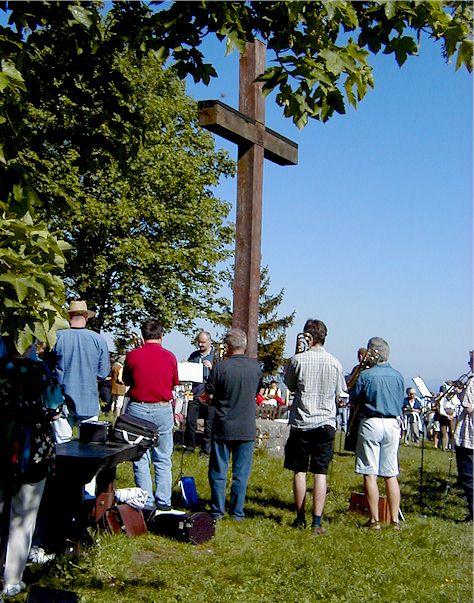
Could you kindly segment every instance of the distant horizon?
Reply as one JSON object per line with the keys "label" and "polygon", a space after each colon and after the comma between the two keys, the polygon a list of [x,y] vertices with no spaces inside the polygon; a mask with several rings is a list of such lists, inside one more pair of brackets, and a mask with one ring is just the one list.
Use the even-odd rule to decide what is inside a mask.
{"label": "distant horizon", "polygon": [[[169,334],[164,333],[163,342],[163,347],[171,351],[176,357],[179,362],[187,360],[191,353],[197,349],[193,344],[192,338],[177,333]],[[440,387],[444,382],[457,379],[469,371],[466,370],[455,375],[447,375],[441,378],[430,375],[419,375],[421,374],[406,375],[401,370],[405,383],[405,388],[410,387],[414,387],[418,389],[412,380],[415,377],[420,376],[428,388],[433,393],[438,393]],[[105,338],[111,354],[118,354],[113,347],[113,338],[112,333],[100,332]],[[356,364],[356,362],[349,367],[343,365],[344,374],[348,375]],[[393,362],[389,358],[389,362],[395,369],[400,370]],[[326,344],[325,349],[329,352],[335,355]],[[466,352],[466,369],[469,368],[467,363],[468,357],[468,352]]]}

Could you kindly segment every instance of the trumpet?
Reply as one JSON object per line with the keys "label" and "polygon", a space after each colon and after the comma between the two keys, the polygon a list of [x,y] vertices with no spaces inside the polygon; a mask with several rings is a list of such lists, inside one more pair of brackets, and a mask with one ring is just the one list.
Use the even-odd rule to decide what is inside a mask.
{"label": "trumpet", "polygon": [[379,352],[374,349],[368,349],[365,353],[359,364],[355,369],[346,379],[346,384],[348,390],[354,387],[360,374],[362,370],[365,370],[371,368],[377,364],[380,358]]}
{"label": "trumpet", "polygon": [[295,354],[301,353],[309,350],[314,344],[312,335],[306,332],[297,334]]}

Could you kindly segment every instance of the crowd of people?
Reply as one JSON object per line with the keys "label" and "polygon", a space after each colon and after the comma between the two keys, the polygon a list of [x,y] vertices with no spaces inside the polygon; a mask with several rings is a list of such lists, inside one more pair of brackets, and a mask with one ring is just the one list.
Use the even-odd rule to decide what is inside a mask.
{"label": "crowd of people", "polygon": [[[313,474],[311,528],[315,537],[326,533],[323,518],[327,488],[327,473],[332,459],[336,429],[354,431],[355,471],[362,476],[369,510],[369,529],[380,530],[378,476],[384,480],[393,530],[399,530],[400,500],[398,453],[400,442],[417,445],[421,438],[431,438],[445,449],[455,446],[459,478],[468,502],[468,520],[472,520],[472,474],[474,381],[471,376],[463,392],[458,383],[446,388],[432,400],[418,399],[414,388],[405,389],[402,375],[389,364],[390,345],[383,339],[375,336],[359,352],[359,363],[347,377],[339,361],[324,349],[328,329],[322,321],[309,319],[303,327],[306,348],[290,358],[282,384],[274,381],[264,388],[260,363],[246,355],[247,337],[241,329],[231,328],[224,337],[225,359],[216,356],[210,334],[202,330],[197,336],[197,347],[187,361],[202,364],[202,380],[193,384],[188,402],[183,451],[191,455],[197,448],[197,417],[205,419],[199,454],[208,460],[208,475],[211,493],[210,512],[217,522],[227,513],[235,522],[244,519],[247,485],[251,473],[256,434],[256,408],[263,404],[288,409],[289,436],[285,448],[284,467],[292,472],[296,528],[306,528],[307,473]],[[70,328],[59,332],[55,347],[40,359],[31,351],[21,357],[10,340],[0,352],[0,425],[2,442],[0,485],[4,502],[2,534],[4,555],[3,594],[14,595],[26,588],[22,578],[28,558],[40,562],[52,558],[43,551],[42,557],[33,539],[37,513],[46,479],[54,463],[54,445],[71,439],[75,426],[100,417],[98,381],[110,380],[108,410],[118,417],[125,409],[130,416],[154,423],[159,433],[158,443],[133,462],[135,485],[146,493],[145,513],[170,512],[171,506],[176,393],[181,387],[176,356],[163,347],[163,326],[157,318],[149,318],[141,325],[142,345],[115,359],[111,366],[107,345],[102,336],[85,327],[93,314],[84,301],[73,301],[68,308]],[[47,396],[59,388],[65,402],[48,409]],[[232,463],[230,497],[226,505],[228,464]],[[85,496],[95,497],[95,482],[85,485]],[[30,442],[37,440],[36,448],[25,441],[26,432]],[[469,363],[472,372],[473,352]]]}

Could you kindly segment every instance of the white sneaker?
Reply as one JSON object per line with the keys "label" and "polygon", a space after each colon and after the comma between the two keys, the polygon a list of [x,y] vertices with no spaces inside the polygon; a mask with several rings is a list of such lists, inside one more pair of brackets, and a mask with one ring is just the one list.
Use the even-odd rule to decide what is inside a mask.
{"label": "white sneaker", "polygon": [[18,594],[26,588],[26,584],[22,581],[18,582],[20,583],[14,584],[5,584],[3,589],[2,594],[8,597],[9,596],[14,596]]}
{"label": "white sneaker", "polygon": [[47,554],[43,548],[34,546],[30,550],[28,556],[28,561],[35,564],[43,564],[47,563],[51,561],[55,558],[55,554]]}

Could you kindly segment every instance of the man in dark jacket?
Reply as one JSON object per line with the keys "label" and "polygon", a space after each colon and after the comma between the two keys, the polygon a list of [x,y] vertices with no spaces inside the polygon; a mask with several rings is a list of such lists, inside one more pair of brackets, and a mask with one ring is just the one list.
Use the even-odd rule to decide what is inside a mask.
{"label": "man in dark jacket", "polygon": [[247,343],[247,336],[241,329],[233,328],[227,334],[224,340],[227,350],[228,359],[215,364],[206,385],[206,390],[211,404],[215,407],[209,468],[209,480],[211,488],[211,513],[216,520],[222,518],[225,512],[225,499],[228,463],[232,453],[232,482],[229,513],[236,521],[245,518],[244,507],[247,485],[251,470],[256,433],[255,402],[261,379],[261,370],[256,359],[250,359],[245,354]]}

